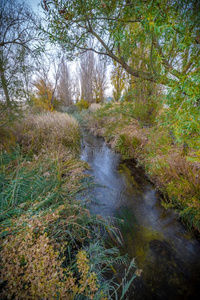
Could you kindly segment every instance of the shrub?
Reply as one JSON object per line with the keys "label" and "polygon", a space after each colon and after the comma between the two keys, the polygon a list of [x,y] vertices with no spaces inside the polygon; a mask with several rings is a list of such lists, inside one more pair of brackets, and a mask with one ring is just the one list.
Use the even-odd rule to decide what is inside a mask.
{"label": "shrub", "polygon": [[89,104],[87,100],[82,99],[77,103],[76,104],[76,105],[81,112],[83,109],[88,109],[89,108]]}
{"label": "shrub", "polygon": [[[74,258],[77,265],[76,270],[70,269],[69,266],[65,268],[62,267],[65,257],[63,252],[65,247],[60,247],[60,251],[56,251],[54,246],[55,242],[49,238],[45,232],[44,233],[45,228],[42,223],[42,219],[35,218],[30,220],[26,229],[21,231],[17,236],[10,236],[4,240],[3,246],[2,257],[3,266],[2,273],[2,279],[7,281],[6,289],[3,291],[2,295],[8,299],[12,299],[12,297],[30,299],[74,299],[74,295],[82,294],[92,299],[99,288],[98,279],[96,273],[90,271],[90,263],[87,252],[83,250],[79,250]],[[55,214],[51,216],[49,221],[54,221],[58,216]],[[79,281],[75,276],[76,271],[79,275]],[[62,258],[58,257],[62,254]]]}
{"label": "shrub", "polygon": [[101,108],[101,105],[96,103],[92,103],[89,108],[89,111],[94,112],[95,112]]}
{"label": "shrub", "polygon": [[77,111],[78,113],[78,107],[76,105],[72,105],[68,107],[66,107],[64,108],[63,106],[63,112],[65,112],[71,115],[72,114],[76,113]]}
{"label": "shrub", "polygon": [[140,140],[136,137],[135,136],[133,137],[132,138],[124,133],[122,134],[120,134],[118,139],[117,140],[115,147],[122,155],[124,159],[130,158],[132,157],[135,150],[140,144]]}
{"label": "shrub", "polygon": [[140,102],[135,102],[133,113],[133,116],[140,122],[142,126],[151,126],[155,124],[156,117],[158,112],[159,106],[156,100],[152,99],[148,99],[148,101],[144,103]]}

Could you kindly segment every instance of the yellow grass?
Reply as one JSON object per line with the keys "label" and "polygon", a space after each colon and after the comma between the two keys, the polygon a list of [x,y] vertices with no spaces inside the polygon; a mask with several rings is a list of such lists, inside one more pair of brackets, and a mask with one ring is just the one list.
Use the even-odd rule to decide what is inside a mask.
{"label": "yellow grass", "polygon": [[43,151],[53,151],[63,147],[70,149],[72,151],[76,151],[78,147],[79,139],[80,138],[78,124],[75,119],[70,116],[66,113],[54,112],[48,112],[38,115],[29,114],[25,117],[22,122],[18,123],[15,128],[17,140],[22,146],[25,151],[32,151],[37,153]]}

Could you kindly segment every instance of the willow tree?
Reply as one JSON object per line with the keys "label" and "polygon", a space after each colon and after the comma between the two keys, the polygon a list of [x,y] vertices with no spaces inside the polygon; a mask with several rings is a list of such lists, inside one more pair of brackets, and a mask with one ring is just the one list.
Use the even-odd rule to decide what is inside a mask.
{"label": "willow tree", "polygon": [[[200,40],[199,29],[200,10],[199,1],[195,0],[158,0],[152,1],[148,0],[144,1],[140,0],[69,0],[52,0],[48,1],[44,0],[43,5],[46,13],[48,24],[48,30],[49,35],[53,41],[57,41],[63,45],[68,52],[70,58],[74,57],[79,51],[91,50],[102,55],[106,55],[120,65],[131,75],[137,78],[151,82],[165,85],[172,92],[168,100],[167,104],[171,109],[171,114],[169,118],[171,124],[176,124],[176,132],[180,139],[187,137],[191,130],[196,134],[196,130],[198,119],[199,100],[200,96],[199,85],[200,78],[199,71]],[[134,67],[131,57],[133,50],[137,48],[139,43],[148,42],[146,68]],[[139,32],[135,31],[135,33],[130,31],[130,24],[136,24],[140,28]],[[92,37],[94,41],[92,48],[89,43]],[[189,114],[185,113],[189,110]]]}

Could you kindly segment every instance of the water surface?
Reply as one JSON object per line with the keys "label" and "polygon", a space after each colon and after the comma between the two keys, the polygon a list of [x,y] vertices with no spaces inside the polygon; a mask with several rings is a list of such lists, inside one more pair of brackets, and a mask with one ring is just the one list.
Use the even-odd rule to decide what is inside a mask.
{"label": "water surface", "polygon": [[90,164],[91,169],[87,171],[90,175],[94,176],[95,182],[99,183],[100,187],[95,187],[90,195],[92,199],[91,208],[92,213],[98,214],[104,217],[113,216],[124,220],[124,224],[120,227],[124,241],[124,247],[121,252],[128,253],[131,259],[135,257],[138,268],[143,270],[141,277],[135,279],[130,290],[128,299],[148,299],[168,299],[173,300],[196,299],[200,299],[200,243],[190,234],[179,220],[177,213],[171,210],[164,209],[153,185],[150,183],[141,169],[137,168],[134,162],[121,162],[119,154],[113,152],[104,141],[102,138],[98,138],[88,133],[84,132],[81,159]]}

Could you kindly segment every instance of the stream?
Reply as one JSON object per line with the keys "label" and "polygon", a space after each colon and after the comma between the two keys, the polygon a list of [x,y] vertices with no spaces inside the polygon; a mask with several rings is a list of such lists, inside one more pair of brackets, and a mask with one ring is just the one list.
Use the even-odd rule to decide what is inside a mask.
{"label": "stream", "polygon": [[92,200],[90,208],[92,213],[100,215],[105,219],[109,216],[119,218],[125,222],[120,227],[124,241],[123,254],[128,253],[131,259],[135,257],[135,261],[138,268],[143,270],[141,276],[136,278],[133,282],[127,299],[131,300],[136,299],[148,300],[165,299],[175,300],[194,299],[200,299],[200,244],[179,220],[178,214],[174,211],[169,209],[167,211],[161,204],[161,200],[154,187],[148,180],[143,171],[137,167],[134,161],[122,162],[119,154],[114,152],[105,142],[102,138],[96,137],[86,132],[83,132],[82,150],[81,159],[87,162],[92,168],[86,172],[93,176],[95,181],[100,186],[96,186],[88,196]]}

